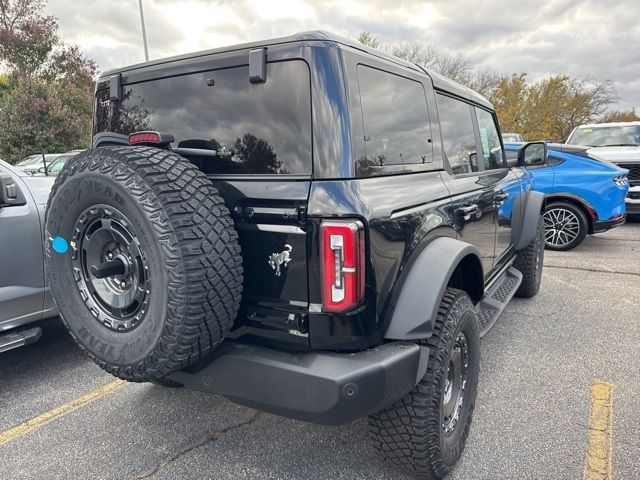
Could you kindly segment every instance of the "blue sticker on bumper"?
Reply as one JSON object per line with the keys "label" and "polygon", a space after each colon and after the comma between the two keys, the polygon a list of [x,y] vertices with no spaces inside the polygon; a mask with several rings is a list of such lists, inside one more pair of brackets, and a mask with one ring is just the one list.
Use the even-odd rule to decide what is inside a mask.
{"label": "blue sticker on bumper", "polygon": [[60,236],[56,236],[51,240],[51,244],[54,251],[60,254],[63,254],[67,252],[69,248],[69,244],[68,244],[67,240]]}

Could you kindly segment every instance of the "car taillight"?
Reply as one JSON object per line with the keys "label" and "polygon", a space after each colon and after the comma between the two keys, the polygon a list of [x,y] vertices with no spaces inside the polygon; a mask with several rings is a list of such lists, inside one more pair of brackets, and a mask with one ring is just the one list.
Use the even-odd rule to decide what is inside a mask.
{"label": "car taillight", "polygon": [[129,143],[132,145],[142,143],[156,143],[156,144],[160,143],[160,137],[159,133],[155,132],[137,132],[129,135]]}
{"label": "car taillight", "polygon": [[628,179],[627,174],[622,174],[624,175],[620,175],[613,178],[614,183],[619,187],[624,187],[629,184],[628,183]]}
{"label": "car taillight", "polygon": [[130,145],[143,144],[151,145],[155,145],[163,147],[168,145],[174,142],[174,137],[170,134],[154,131],[142,131],[138,132],[135,132],[129,135],[128,139]]}
{"label": "car taillight", "polygon": [[323,221],[320,228],[321,242],[321,272],[323,311],[340,312],[348,310],[356,306],[364,296],[365,276],[364,253],[364,232],[361,222],[352,220],[348,221]]}

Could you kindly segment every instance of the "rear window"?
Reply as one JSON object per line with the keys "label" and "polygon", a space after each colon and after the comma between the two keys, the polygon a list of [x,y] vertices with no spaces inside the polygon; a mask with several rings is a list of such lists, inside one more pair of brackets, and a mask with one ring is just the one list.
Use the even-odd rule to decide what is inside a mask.
{"label": "rear window", "polygon": [[267,83],[253,85],[249,81],[248,66],[225,69],[161,79],[124,86],[122,102],[109,104],[109,91],[98,92],[94,132],[110,131],[127,135],[136,131],[155,130],[174,135],[173,148],[192,148],[218,151],[220,155],[200,157],[202,171],[213,174],[311,174],[312,161],[310,83],[308,66],[301,60],[267,64]]}

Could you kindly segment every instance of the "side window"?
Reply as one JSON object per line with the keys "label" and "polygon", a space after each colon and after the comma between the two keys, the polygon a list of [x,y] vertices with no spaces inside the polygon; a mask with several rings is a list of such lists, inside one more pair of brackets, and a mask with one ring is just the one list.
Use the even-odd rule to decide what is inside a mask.
{"label": "side window", "polygon": [[475,137],[471,108],[469,104],[438,93],[437,100],[442,140],[444,152],[454,174],[460,174],[474,172],[479,170]]}
{"label": "side window", "polygon": [[433,158],[428,109],[424,89],[421,83],[393,74],[358,64],[358,78],[363,116],[365,148],[365,157],[357,162],[376,167],[391,165],[424,164],[433,162]]}
{"label": "side window", "polygon": [[484,170],[496,169],[505,167],[505,163],[502,149],[494,117],[491,113],[478,107],[474,107],[475,112],[478,124],[484,165]]}
{"label": "side window", "polygon": [[547,165],[549,166],[553,166],[558,165],[564,162],[564,160],[556,156],[549,155]]}

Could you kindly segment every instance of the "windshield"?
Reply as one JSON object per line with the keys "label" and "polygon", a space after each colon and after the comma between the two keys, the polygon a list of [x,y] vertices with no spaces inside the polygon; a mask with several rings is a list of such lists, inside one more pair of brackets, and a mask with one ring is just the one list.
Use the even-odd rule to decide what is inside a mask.
{"label": "windshield", "polygon": [[594,146],[636,146],[640,145],[640,125],[630,125],[628,126],[587,127],[576,129],[567,142],[568,144]]}
{"label": "windshield", "polygon": [[41,155],[32,155],[28,157],[27,157],[20,162],[15,165],[20,166],[24,166],[31,165],[38,162],[40,160],[41,162]]}
{"label": "windshield", "polygon": [[74,156],[75,155],[63,155],[65,156],[60,156],[58,157],[53,161],[51,163],[48,167],[48,173],[56,173],[60,171],[61,171],[65,164],[68,159]]}
{"label": "windshield", "polygon": [[518,134],[503,134],[502,136],[503,142],[507,143],[522,142],[522,137]]}

